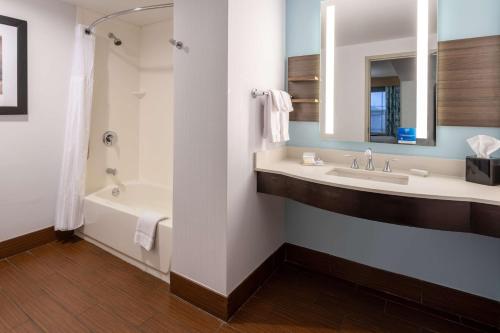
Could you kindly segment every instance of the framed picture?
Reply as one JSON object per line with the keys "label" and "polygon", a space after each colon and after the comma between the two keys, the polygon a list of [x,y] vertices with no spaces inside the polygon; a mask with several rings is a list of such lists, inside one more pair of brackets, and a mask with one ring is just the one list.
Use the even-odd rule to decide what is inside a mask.
{"label": "framed picture", "polygon": [[28,113],[27,68],[27,21],[20,20],[0,15],[0,115],[23,115]]}

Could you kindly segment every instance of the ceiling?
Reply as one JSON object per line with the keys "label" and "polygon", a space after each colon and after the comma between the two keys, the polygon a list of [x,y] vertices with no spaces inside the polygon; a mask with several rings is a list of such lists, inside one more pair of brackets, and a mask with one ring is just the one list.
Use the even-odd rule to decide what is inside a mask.
{"label": "ceiling", "polygon": [[[357,44],[409,37],[416,37],[417,33],[417,0],[332,0],[335,5],[336,45],[341,46]],[[429,13],[430,21],[430,33],[436,33],[437,9],[437,0],[431,0]]]}
{"label": "ceiling", "polygon": [[[62,0],[62,1],[106,15],[114,12],[143,6],[154,5],[164,3],[173,2],[173,0]],[[173,8],[166,8],[164,9],[160,9],[140,12],[122,16],[118,19],[139,26],[145,25],[162,21],[173,17]]]}
{"label": "ceiling", "polygon": [[371,64],[371,77],[389,77],[398,76],[401,81],[414,81],[416,78],[416,57],[406,57],[408,58],[403,58],[383,60],[373,61]]}

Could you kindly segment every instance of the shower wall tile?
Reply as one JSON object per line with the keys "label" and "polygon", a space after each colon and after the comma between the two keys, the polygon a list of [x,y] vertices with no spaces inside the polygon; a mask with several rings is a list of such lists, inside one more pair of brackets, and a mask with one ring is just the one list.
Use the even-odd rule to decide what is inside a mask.
{"label": "shower wall tile", "polygon": [[[117,20],[112,20],[98,26],[96,32],[96,46],[93,101],[90,140],[87,179],[87,193],[91,193],[116,182],[125,182],[139,179],[139,100],[132,93],[139,90],[140,28],[136,26]],[[78,9],[78,22],[87,24],[102,15],[88,10]],[[119,137],[115,147],[106,147],[102,142],[102,134],[108,130],[115,131]],[[115,46],[107,36],[110,31],[123,41],[122,46]],[[105,173],[105,168],[117,168],[118,173],[116,178]]]}
{"label": "shower wall tile", "polygon": [[141,180],[167,187],[172,190],[173,149],[173,81],[172,47],[168,42],[169,38],[173,36],[173,22],[170,18],[166,20],[141,27],[140,68],[140,90],[146,94],[140,101],[139,114],[139,176]]}

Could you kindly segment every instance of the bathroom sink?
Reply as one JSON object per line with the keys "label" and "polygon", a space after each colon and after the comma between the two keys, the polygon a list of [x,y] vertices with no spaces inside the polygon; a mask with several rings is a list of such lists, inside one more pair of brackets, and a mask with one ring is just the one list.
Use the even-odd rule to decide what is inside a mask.
{"label": "bathroom sink", "polygon": [[371,171],[359,169],[355,169],[339,167],[335,167],[326,174],[342,177],[371,180],[374,181],[389,183],[404,185],[408,185],[409,179],[408,175],[378,171]]}

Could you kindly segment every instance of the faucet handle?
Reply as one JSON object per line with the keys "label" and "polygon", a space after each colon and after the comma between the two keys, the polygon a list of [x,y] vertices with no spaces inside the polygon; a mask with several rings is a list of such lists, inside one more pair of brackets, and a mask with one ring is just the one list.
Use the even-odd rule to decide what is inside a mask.
{"label": "faucet handle", "polygon": [[115,168],[106,168],[106,174],[107,174],[111,175],[116,176],[117,173],[117,169]]}
{"label": "faucet handle", "polygon": [[385,161],[385,163],[384,167],[383,172],[388,172],[388,173],[392,172],[392,170],[390,164],[391,161],[398,161],[398,159],[394,158],[393,159],[389,159]]}
{"label": "faucet handle", "polygon": [[343,156],[345,157],[349,157],[353,158],[351,166],[351,169],[359,169],[359,165],[357,159],[357,157],[350,154],[347,154]]}

